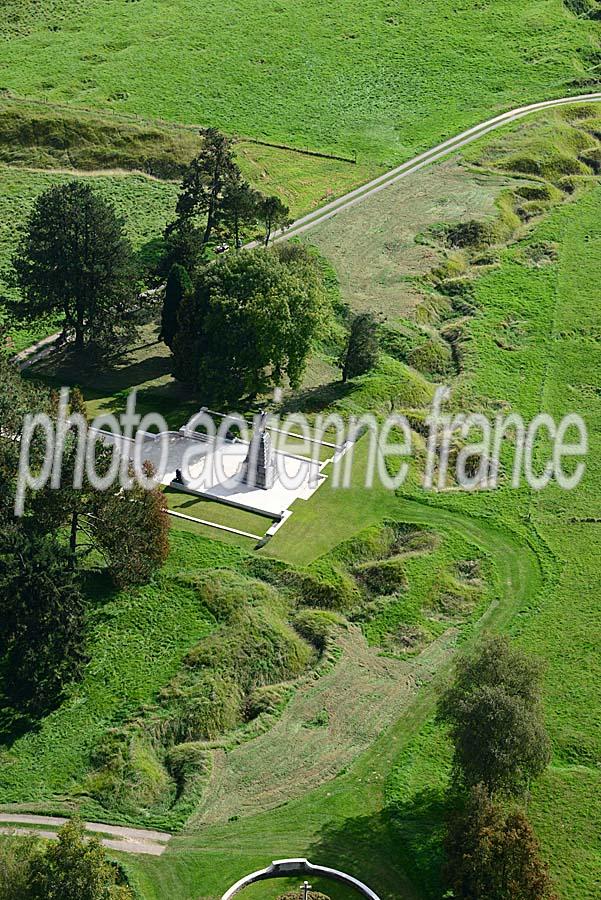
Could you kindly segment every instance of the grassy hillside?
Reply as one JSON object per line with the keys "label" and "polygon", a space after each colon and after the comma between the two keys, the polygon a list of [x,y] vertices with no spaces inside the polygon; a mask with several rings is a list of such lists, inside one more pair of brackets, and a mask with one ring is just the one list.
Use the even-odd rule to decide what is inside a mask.
{"label": "grassy hillside", "polygon": [[490,3],[410,0],[401,4],[372,0],[361,4],[343,0],[327,10],[316,0],[280,0],[177,1],[72,0],[39,4],[31,0],[10,0],[3,6],[0,86],[20,95],[220,127],[229,132],[349,155],[356,151],[363,162],[391,163],[514,104],[557,96],[595,83],[598,59],[597,24],[574,16],[561,0],[494,0]]}
{"label": "grassy hillside", "polygon": [[[599,580],[599,444],[601,433],[598,273],[601,262],[601,187],[594,185],[593,113],[573,127],[566,115],[551,118],[550,131],[522,125],[507,139],[493,138],[469,162],[478,166],[468,176],[473,205],[461,204],[459,182],[465,170],[447,165],[435,168],[422,204],[434,226],[417,236],[427,255],[410,274],[421,301],[395,309],[393,290],[373,293],[387,313],[407,318],[376,373],[344,387],[313,389],[294,401],[311,409],[332,405],[348,413],[374,404],[380,412],[411,406],[415,415],[427,403],[437,379],[454,378],[456,399],[473,401],[492,411],[507,403],[529,418],[540,412],[581,411],[590,427],[592,450],[586,480],[575,494],[563,494],[555,485],[538,497],[525,490],[426,497],[411,483],[397,495],[359,483],[367,447],[360,445],[357,477],[350,491],[335,491],[326,483],[251,563],[243,547],[176,533],[170,562],[151,587],[119,595],[97,591],[92,615],[92,659],[84,681],[58,711],[1,755],[0,800],[43,810],[65,809],[77,803],[98,817],[177,824],[194,808],[192,818],[161,859],[133,858],[126,863],[145,900],[218,896],[229,882],[272,859],[295,854],[344,867],[366,879],[385,900],[433,900],[440,895],[438,868],[442,792],[448,772],[449,746],[431,720],[438,688],[449,672],[454,649],[485,627],[506,630],[548,660],[547,714],[554,752],[552,767],[533,792],[530,809],[564,900],[596,897],[601,868],[598,825],[588,807],[599,786],[600,741],[595,709],[599,673],[598,611],[593,588]],[[247,625],[272,607],[287,623],[266,621],[255,631],[287,637],[292,657],[306,662],[298,637],[291,638],[281,572],[270,558],[313,569],[308,583],[314,605],[325,597],[335,620],[344,612],[339,652],[283,706],[271,696],[270,729],[253,736],[234,714],[227,738],[211,746],[213,769],[205,768],[207,743],[164,758],[156,715],[170,717],[189,689],[190,670],[207,658],[223,678],[235,673],[250,688],[240,642],[215,643],[216,617],[197,588],[199,571],[229,569],[244,574],[243,590],[231,593],[251,606]],[[103,190],[128,184],[130,217],[146,209],[132,233],[139,246],[173,186],[128,176],[97,179]],[[93,387],[92,402],[118,398],[125,385],[145,384],[151,402],[154,376],[164,377],[165,356],[137,359]],[[375,207],[360,263],[381,267],[396,195],[385,191],[380,225]],[[401,558],[382,545],[381,523],[386,518],[416,526],[428,541]],[[494,224],[482,246],[465,245],[465,232],[447,229],[471,215]],[[406,218],[396,239],[395,279],[402,283],[403,255],[415,239]],[[451,368],[430,368],[446,338],[460,353]],[[178,781],[187,782],[193,764],[191,806],[172,807]],[[328,224],[333,254],[345,221],[342,215]],[[254,592],[257,578],[268,583],[269,605]],[[275,897],[281,886],[266,886],[254,896]],[[32,174],[9,169],[6,183]],[[119,729],[115,743],[105,746],[109,729]],[[294,666],[277,674],[283,678],[300,675]],[[35,173],[43,184],[63,176]],[[150,749],[145,739],[154,733],[160,738]],[[448,331],[461,323],[461,341]],[[327,889],[338,900],[345,892]]]}
{"label": "grassy hillside", "polygon": [[[589,800],[598,793],[601,749],[595,711],[598,677],[598,612],[594,586],[599,579],[598,530],[599,477],[599,313],[596,289],[599,265],[601,190],[598,186],[575,201],[558,207],[521,241],[502,253],[499,264],[486,268],[474,284],[479,310],[468,325],[470,341],[461,382],[477,399],[506,402],[530,418],[542,409],[556,416],[572,410],[582,412],[592,433],[588,476],[575,494],[565,494],[555,487],[534,498],[527,489],[470,495],[446,494],[436,498],[412,495],[418,502],[358,488],[347,494],[323,488],[274,539],[268,552],[303,563],[328,550],[343,537],[392,510],[439,529],[446,523],[456,532],[464,532],[494,560],[506,589],[486,624],[507,630],[522,644],[547,660],[546,695],[547,720],[553,744],[553,761],[548,773],[534,788],[529,807],[563,900],[596,897],[601,868],[598,825]],[[434,688],[423,685],[398,722],[347,774],[267,815],[260,813],[223,826],[212,825],[179,837],[160,864],[146,859],[135,866],[136,877],[149,898],[178,890],[183,898],[212,893],[268,858],[296,853],[327,862],[333,859],[360,873],[385,897],[436,898],[440,890],[438,870],[442,793],[448,774],[450,749],[443,733],[429,724]],[[510,319],[520,323],[511,345],[499,339]],[[441,671],[440,661],[425,664],[425,672]],[[539,256],[540,246],[554,251]]]}

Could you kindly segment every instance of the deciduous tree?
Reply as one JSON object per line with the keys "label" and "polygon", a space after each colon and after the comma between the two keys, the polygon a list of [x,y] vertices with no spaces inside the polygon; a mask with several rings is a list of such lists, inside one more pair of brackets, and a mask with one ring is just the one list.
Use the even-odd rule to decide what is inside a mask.
{"label": "deciduous tree", "polygon": [[195,296],[182,304],[179,330],[174,342],[174,372],[179,379],[190,381],[209,400],[232,401],[244,395],[254,395],[271,384],[279,384],[285,375],[294,386],[300,382],[313,337],[323,312],[324,294],[319,270],[304,250],[286,262],[276,253],[257,250],[220,259],[200,273]]}
{"label": "deciduous tree", "polygon": [[454,896],[466,900],[549,900],[556,900],[547,868],[540,855],[540,845],[525,814],[519,808],[507,811],[493,801],[485,788],[480,784],[471,789],[465,804],[450,817],[445,843],[446,858],[445,879]]}
{"label": "deciduous tree", "polygon": [[454,770],[457,783],[469,787],[481,783],[492,793],[499,791],[517,795],[527,787],[529,781],[542,773],[550,760],[550,743],[544,727],[541,698],[542,666],[538,660],[512,647],[505,637],[489,637],[473,653],[462,657],[458,662],[455,679],[439,701],[438,718],[448,725],[455,749]]}
{"label": "deciduous tree", "polygon": [[[169,551],[168,536],[169,526],[164,497],[158,486],[150,487],[154,473],[146,463],[143,467],[149,488],[141,486],[129,470],[130,487],[123,487],[119,477],[104,490],[97,489],[84,472],[80,484],[77,477],[79,441],[86,440],[85,409],[82,396],[77,393],[71,399],[71,414],[80,412],[82,420],[73,423],[65,436],[59,485],[49,484],[36,494],[34,503],[35,529],[48,535],[67,528],[72,569],[77,569],[79,561],[94,551],[101,554],[114,581],[120,587],[147,582],[155,570],[165,561]],[[102,476],[110,470],[114,452],[97,439],[94,448],[96,473]]]}
{"label": "deciduous tree", "polygon": [[30,866],[30,889],[27,896],[32,900],[134,900],[133,891],[125,884],[119,869],[107,859],[106,852],[97,836],[86,834],[81,823],[72,820],[60,829],[58,842],[51,844],[43,855],[34,856]]}

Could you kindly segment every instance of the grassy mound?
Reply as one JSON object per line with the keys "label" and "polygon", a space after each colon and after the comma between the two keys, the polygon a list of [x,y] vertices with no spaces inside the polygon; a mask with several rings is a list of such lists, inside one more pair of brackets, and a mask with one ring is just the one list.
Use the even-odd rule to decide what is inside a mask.
{"label": "grassy mound", "polygon": [[0,101],[0,161],[8,164],[44,168],[62,167],[87,170],[108,169],[138,170],[162,179],[179,179],[188,163],[197,153],[201,144],[199,135],[192,130],[166,128],[133,122],[117,121],[106,116],[78,113],[65,110],[31,106]]}

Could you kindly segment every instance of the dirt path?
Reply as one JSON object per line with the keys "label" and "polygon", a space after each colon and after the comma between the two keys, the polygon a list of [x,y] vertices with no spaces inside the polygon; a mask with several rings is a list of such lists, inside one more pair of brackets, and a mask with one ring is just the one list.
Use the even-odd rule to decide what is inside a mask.
{"label": "dirt path", "polygon": [[[172,835],[163,832],[88,822],[83,823],[87,831],[108,836],[101,838],[101,843],[109,849],[122,852],[160,856],[165,850]],[[36,834],[45,839],[54,840],[58,839],[57,830],[67,822],[67,818],[20,813],[0,812],[0,834]],[[48,828],[30,828],[18,827],[23,825],[46,826]]]}
{"label": "dirt path", "polygon": [[[537,112],[565,105],[601,102],[601,92],[590,93],[535,103],[509,111],[477,125],[449,139],[393,169],[377,178],[297,220],[285,229],[281,229],[273,233],[272,244],[292,238],[296,237],[330,218],[370,197],[389,186],[452,153],[456,152],[476,140],[491,132]],[[259,246],[258,242],[253,242],[249,247]]]}
{"label": "dirt path", "polygon": [[181,184],[181,178],[175,179],[171,179],[161,178],[139,169],[112,168],[100,169],[84,169],[69,167],[39,167],[20,165],[8,166],[13,168],[17,168],[21,171],[37,174],[52,175],[65,175],[77,178],[82,177],[86,178],[111,177],[128,177],[135,176],[142,177],[154,182],[166,184]]}

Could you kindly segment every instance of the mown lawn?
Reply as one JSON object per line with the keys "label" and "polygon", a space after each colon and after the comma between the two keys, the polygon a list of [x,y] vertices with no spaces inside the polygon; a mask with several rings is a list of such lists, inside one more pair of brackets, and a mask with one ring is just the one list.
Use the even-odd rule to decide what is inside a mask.
{"label": "mown lawn", "polygon": [[[417,503],[358,488],[344,494],[324,487],[271,543],[269,552],[303,562],[392,508],[436,528],[447,526],[466,534],[494,558],[505,589],[501,603],[490,611],[485,624],[508,631],[518,642],[547,660],[546,693],[547,722],[553,743],[553,762],[547,774],[533,788],[529,808],[563,900],[597,897],[601,872],[598,814],[591,805],[599,790],[600,741],[597,695],[599,679],[598,522],[593,521],[599,501],[598,459],[599,423],[599,310],[597,290],[599,265],[601,193],[599,186],[574,203],[557,209],[526,241],[554,241],[558,259],[540,268],[523,263],[522,245],[504,252],[500,267],[483,276],[476,287],[484,310],[471,324],[471,351],[464,377],[478,394],[505,400],[529,418],[542,409],[557,417],[574,409],[582,412],[591,430],[590,468],[580,489],[567,495],[554,486],[539,496],[503,488],[495,495],[444,495],[425,504],[423,494],[415,495]],[[385,898],[435,898],[439,896],[440,825],[451,751],[443,733],[431,723],[437,679],[422,689],[398,722],[350,771],[303,798],[270,812],[178,837],[161,861],[136,860],[133,874],[147,897],[216,895],[239,875],[274,858],[296,854],[341,865],[360,874]],[[493,339],[505,317],[519,312],[527,339],[515,350],[502,349]],[[267,886],[260,896],[276,896]]]}
{"label": "mown lawn", "polygon": [[256,0],[198,3],[193,0],[141,0],[135,4],[112,0],[50,2],[41,7],[32,0],[9,0],[3,5],[1,86],[20,95],[220,127],[231,133],[349,155],[357,152],[360,160],[389,165],[499,111],[524,102],[545,99],[577,89],[595,65],[593,37],[596,25],[573,16],[561,0],[497,1],[490,3],[408,0],[400,5],[373,0],[359,4],[343,0],[326,10],[318,0]]}

